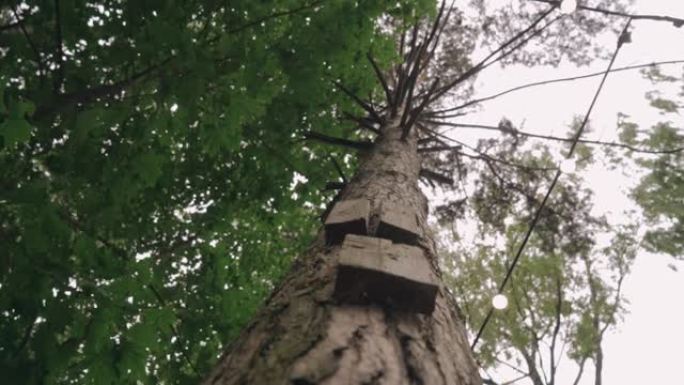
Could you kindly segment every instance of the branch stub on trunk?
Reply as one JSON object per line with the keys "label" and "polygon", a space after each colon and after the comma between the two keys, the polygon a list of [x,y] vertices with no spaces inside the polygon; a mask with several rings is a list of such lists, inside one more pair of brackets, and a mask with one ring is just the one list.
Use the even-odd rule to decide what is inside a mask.
{"label": "branch stub on trunk", "polygon": [[422,251],[419,247],[392,243],[385,239],[351,235],[347,235],[338,254],[338,267],[334,293],[334,297],[341,302],[355,304],[381,303],[402,311],[429,314],[433,311],[438,287],[436,277]]}
{"label": "branch stub on trunk", "polygon": [[370,213],[370,202],[365,199],[354,199],[352,200],[345,200],[337,202],[332,209],[325,222],[325,229],[326,241],[328,245],[341,244],[347,234],[367,235],[368,221]]}

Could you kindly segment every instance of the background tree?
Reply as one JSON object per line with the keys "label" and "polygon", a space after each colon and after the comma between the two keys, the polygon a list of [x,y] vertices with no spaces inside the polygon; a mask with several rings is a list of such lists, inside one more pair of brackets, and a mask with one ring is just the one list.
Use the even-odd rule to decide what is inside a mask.
{"label": "background tree", "polygon": [[[587,361],[594,361],[594,383],[601,383],[603,359],[602,340],[607,329],[616,325],[624,309],[621,288],[637,249],[633,231],[609,225],[606,219],[591,215],[591,192],[582,186],[583,182],[577,175],[567,175],[549,200],[522,259],[510,280],[510,287],[505,292],[510,304],[506,310],[497,311],[484,330],[478,350],[478,360],[487,374],[486,383],[509,384],[528,378],[534,385],[559,383],[558,369],[562,361],[570,359],[578,365],[574,383],[580,383]],[[514,254],[538,204],[539,196],[551,181],[548,171],[553,169],[556,163],[549,148],[507,135],[503,140],[481,140],[476,150],[488,153],[492,159],[514,159],[516,163],[500,170],[489,169],[489,160],[470,168],[472,177],[467,182],[474,190],[458,213],[453,206],[443,206],[440,211],[442,221],[453,223],[455,213],[461,214],[456,218],[475,217],[477,225],[470,237],[462,237],[451,251],[442,254],[449,277],[448,281],[457,297],[471,333],[476,334],[484,321],[491,302],[508,269]],[[599,244],[607,233],[614,233],[609,244]],[[453,244],[452,237],[446,233],[445,244]],[[500,369],[498,374],[488,374],[494,368]]]}
{"label": "background tree", "polygon": [[626,115],[620,116],[618,127],[623,142],[630,145],[647,145],[661,150],[661,154],[648,156],[641,154],[630,154],[636,164],[647,171],[633,191],[632,196],[641,207],[648,225],[644,239],[644,246],[650,251],[667,253],[680,260],[684,254],[684,206],[681,201],[684,194],[684,155],[682,151],[671,151],[671,149],[684,147],[684,133],[677,117],[683,106],[684,88],[682,80],[677,73],[665,73],[656,68],[645,71],[645,75],[660,87],[648,93],[647,97],[651,105],[658,110],[662,119],[654,124],[647,130],[640,129],[640,124],[644,124],[644,120]]}

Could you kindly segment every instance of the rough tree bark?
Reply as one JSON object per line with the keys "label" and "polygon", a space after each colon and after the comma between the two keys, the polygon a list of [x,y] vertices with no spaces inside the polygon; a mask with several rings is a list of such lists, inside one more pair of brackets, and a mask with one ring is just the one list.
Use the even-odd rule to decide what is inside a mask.
{"label": "rough tree bark", "polygon": [[[228,349],[205,381],[204,385],[263,384],[301,385],[318,384],[332,385],[363,384],[449,384],[472,385],[481,384],[478,368],[472,356],[463,325],[458,316],[455,304],[440,281],[434,311],[429,315],[398,311],[386,305],[353,305],[338,303],[332,296],[336,272],[336,252],[340,246],[326,246],[322,230],[312,245],[294,264],[293,268],[251,323]],[[394,117],[381,127],[381,133],[372,148],[361,152],[361,165],[356,174],[340,193],[340,199],[366,198],[371,204],[370,234],[377,227],[379,206],[385,202],[393,202],[416,213],[419,226],[418,246],[423,250],[436,276],[440,277],[434,242],[427,231],[426,218],[428,209],[427,200],[418,187],[421,160],[418,150],[416,129],[403,140],[400,119]]]}

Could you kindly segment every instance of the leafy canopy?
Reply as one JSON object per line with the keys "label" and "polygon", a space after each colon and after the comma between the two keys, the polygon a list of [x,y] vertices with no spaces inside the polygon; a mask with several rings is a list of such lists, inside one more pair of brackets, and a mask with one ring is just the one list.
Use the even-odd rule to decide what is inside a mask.
{"label": "leafy canopy", "polygon": [[354,91],[365,94],[375,87],[365,53],[371,49],[382,64],[393,58],[388,38],[378,32],[377,18],[382,14],[409,15],[426,1],[366,2],[363,7],[348,1],[173,1],[5,1],[0,8],[0,309],[0,369],[6,382],[27,384],[194,383],[211,367],[223,345],[238,333],[294,256],[313,235],[315,211],[326,197],[317,189],[337,176],[324,147],[300,145],[297,138],[311,126],[330,135],[354,136],[350,125],[339,122],[342,111],[355,111],[350,101],[331,90],[330,80],[341,79]]}

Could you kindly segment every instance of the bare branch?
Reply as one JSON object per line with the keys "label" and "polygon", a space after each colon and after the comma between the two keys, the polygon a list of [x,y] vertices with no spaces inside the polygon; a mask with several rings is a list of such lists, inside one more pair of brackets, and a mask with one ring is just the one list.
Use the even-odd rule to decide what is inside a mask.
{"label": "bare branch", "polygon": [[430,136],[430,137],[418,139],[418,145],[423,145],[434,141],[438,142],[440,141],[436,138],[432,136]]}
{"label": "bare branch", "polygon": [[557,298],[555,312],[555,322],[550,348],[550,375],[551,383],[555,383],[556,369],[557,371],[558,364],[555,357],[555,353],[557,338],[559,334],[561,323],[562,310],[563,294],[561,286],[561,278],[558,272],[556,275],[556,296]]}
{"label": "bare branch", "polygon": [[[406,123],[402,122],[403,126],[402,127],[402,139],[407,138],[411,128],[429,103],[430,99],[439,83],[440,78],[436,77],[424,97],[421,103],[412,111],[410,111],[410,118]],[[407,110],[409,107],[407,105]]]}
{"label": "bare branch", "polygon": [[375,122],[372,118],[366,117],[358,117],[346,111],[342,111],[342,115],[343,115],[341,119],[351,121],[357,124],[361,128],[367,129],[377,135],[381,135],[381,131],[378,128],[374,126]]}
{"label": "bare branch", "polygon": [[379,123],[383,121],[382,119],[372,106],[358,97],[358,96],[346,88],[339,82],[336,81],[332,83],[342,91],[353,100],[361,107],[373,117]]}
{"label": "bare branch", "polygon": [[[456,86],[478,73],[483,69],[513,52],[516,49],[505,51],[510,46],[516,44],[515,48],[519,48],[522,44],[518,44],[518,40],[522,38],[531,31],[536,31],[523,40],[523,44],[538,34],[557,19],[555,19],[544,27],[538,30],[534,30],[556,7],[554,6],[545,11],[526,28],[518,33],[484,58],[477,64],[452,81],[441,87],[430,100],[431,102],[437,99]],[[489,61],[499,54],[498,58],[491,62]]]}
{"label": "bare branch", "polygon": [[533,384],[534,385],[542,385],[544,384],[537,368],[535,357],[534,353],[531,354],[521,347],[518,347],[518,351],[520,352],[524,359],[528,367],[530,374],[530,378]]}
{"label": "bare branch", "polygon": [[451,186],[455,183],[451,177],[432,171],[427,169],[421,168],[420,171],[420,177],[442,184]]}
{"label": "bare branch", "polygon": [[368,52],[367,57],[373,68],[377,77],[381,84],[385,94],[387,105],[391,107],[393,106],[393,102],[392,93],[389,87],[384,75],[379,67],[373,58],[370,52]]}
{"label": "bare branch", "polygon": [[518,377],[508,381],[502,383],[499,385],[511,385],[521,380],[529,377],[529,375],[522,375]]}
{"label": "bare branch", "polygon": [[418,153],[428,153],[432,152],[449,151],[458,151],[463,147],[461,146],[451,146],[446,145],[442,146],[426,147],[420,148],[418,149]]}
{"label": "bare branch", "polygon": [[328,144],[341,146],[361,151],[368,150],[373,147],[373,143],[368,141],[356,141],[340,138],[330,136],[320,133],[314,131],[310,131],[304,134],[304,138],[307,139],[316,140]]}
{"label": "bare branch", "polygon": [[575,379],[573,382],[573,385],[578,385],[582,377],[584,370],[585,365],[587,358],[588,357],[583,357],[580,362],[579,366],[579,370]]}
{"label": "bare branch", "polygon": [[529,376],[530,374],[511,364],[505,361],[498,358],[498,354],[494,357],[495,361],[499,362],[499,363],[504,365],[520,374],[525,376]]}
{"label": "bare branch", "polygon": [[342,183],[346,184],[349,182],[348,181],[341,167],[335,158],[331,155],[329,156],[332,162],[342,181]]}
{"label": "bare branch", "polygon": [[474,152],[479,155],[470,155],[459,151],[460,155],[473,159],[488,161],[491,161],[522,169],[529,171],[556,171],[558,167],[537,167],[518,164],[497,158],[480,151],[473,147],[463,142],[456,140],[432,130],[428,129],[422,125],[418,125],[418,127],[432,135],[434,135],[432,139],[442,143],[440,139],[444,139],[450,142],[456,143],[460,146],[462,146]]}
{"label": "bare branch", "polygon": [[[619,308],[621,296],[622,285],[627,273],[621,270],[617,285],[613,307],[611,313],[611,317],[614,317],[617,312]],[[600,339],[602,340],[604,334],[608,328],[611,324],[610,322],[606,322],[600,330],[599,333]]]}
{"label": "bare branch", "polygon": [[276,12],[254,20],[245,24],[235,28],[227,31],[229,33],[236,33],[254,26],[260,25],[263,22],[280,17],[285,16],[293,15],[305,10],[313,8],[321,4],[324,0],[318,0],[293,9],[284,11]]}
{"label": "bare branch", "polygon": [[402,86],[397,87],[395,99],[398,108],[404,101],[404,99],[407,93],[411,88],[410,84],[411,76],[410,76],[413,63],[418,52],[416,48],[420,23],[416,21],[413,26],[411,34],[411,39],[409,43],[410,48],[405,62],[399,65],[400,75],[400,85]]}

